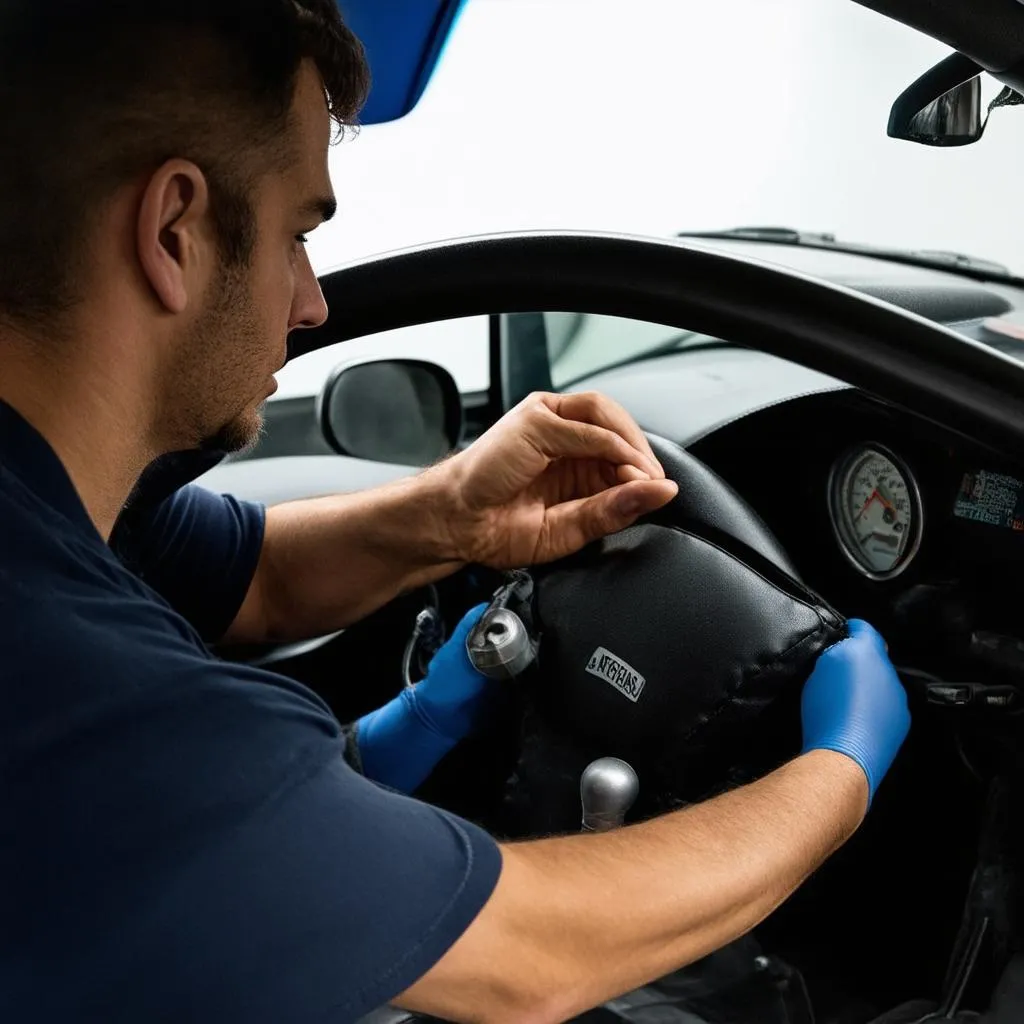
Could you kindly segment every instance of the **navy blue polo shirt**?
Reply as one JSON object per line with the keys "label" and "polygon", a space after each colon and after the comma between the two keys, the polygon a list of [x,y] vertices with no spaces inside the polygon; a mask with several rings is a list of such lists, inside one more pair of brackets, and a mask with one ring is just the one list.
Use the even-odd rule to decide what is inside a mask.
{"label": "navy blue polo shirt", "polygon": [[429,969],[468,926],[492,892],[500,871],[500,853],[492,838],[465,821],[367,782],[343,761],[340,726],[317,695],[285,677],[217,659],[206,647],[231,624],[252,578],[262,539],[263,509],[189,485],[154,503],[136,495],[107,545],[94,528],[64,468],[44,439],[9,407],[0,402],[0,985],[0,1021],[74,1022],[336,1022],[352,1020],[390,1000]]}

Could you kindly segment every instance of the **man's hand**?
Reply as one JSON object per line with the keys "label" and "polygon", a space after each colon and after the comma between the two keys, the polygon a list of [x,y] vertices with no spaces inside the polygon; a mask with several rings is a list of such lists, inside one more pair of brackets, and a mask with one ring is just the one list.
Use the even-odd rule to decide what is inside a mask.
{"label": "man's hand", "polygon": [[505,569],[551,561],[572,554],[590,542],[631,525],[640,516],[660,508],[674,497],[678,487],[667,479],[640,428],[623,408],[605,396],[593,393],[562,395],[540,393],[529,396],[465,451],[438,467],[451,501],[443,506],[459,559]]}
{"label": "man's hand", "polygon": [[869,804],[908,733],[910,720],[906,693],[888,656],[884,640],[868,623],[855,619],[849,621],[849,637],[826,650],[819,658],[804,688],[802,699],[804,751],[831,750],[851,758],[862,768],[867,779]]}

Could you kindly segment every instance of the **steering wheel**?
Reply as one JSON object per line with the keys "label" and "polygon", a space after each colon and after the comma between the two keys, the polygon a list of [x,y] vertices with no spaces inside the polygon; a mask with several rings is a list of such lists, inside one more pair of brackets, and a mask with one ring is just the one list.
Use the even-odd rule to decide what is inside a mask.
{"label": "steering wheel", "polygon": [[[579,780],[588,763],[612,755],[628,761],[643,782],[633,814],[643,818],[708,794],[725,783],[757,775],[793,753],[799,736],[795,700],[818,655],[845,635],[844,619],[802,582],[784,549],[754,510],[711,469],[671,441],[648,434],[654,453],[680,489],[676,498],[656,514],[563,560],[533,569],[534,585],[528,616],[539,637],[537,661],[524,678],[525,714],[517,765],[506,791],[502,828],[513,834],[568,831],[579,825]],[[766,715],[773,707],[779,713],[766,729]]]}
{"label": "steering wheel", "polygon": [[[698,794],[727,765],[730,749],[751,742],[751,725],[794,689],[822,649],[843,635],[844,623],[825,601],[805,588],[785,551],[753,510],[712,471],[669,441],[654,437],[651,445],[681,492],[660,514],[538,573],[534,611],[544,636],[538,661],[541,683],[532,688],[522,753],[509,800],[511,812],[529,808],[531,831],[568,829],[579,823],[578,776],[590,757],[619,753],[642,763],[643,791],[651,798],[641,814]],[[387,255],[337,271],[322,281],[328,303],[341,312],[320,329],[293,334],[291,356],[350,338],[436,320],[491,313],[566,309],[640,319],[726,338],[823,371],[996,449],[1024,450],[1024,365],[896,306],[771,265],[686,243],[592,234],[531,233],[468,239]],[[678,648],[686,637],[686,680],[679,680]]]}

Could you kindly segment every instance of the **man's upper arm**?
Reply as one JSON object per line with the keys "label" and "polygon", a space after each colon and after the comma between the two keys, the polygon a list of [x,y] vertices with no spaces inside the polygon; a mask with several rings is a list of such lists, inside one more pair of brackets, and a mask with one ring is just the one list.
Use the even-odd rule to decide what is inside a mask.
{"label": "man's upper arm", "polygon": [[209,644],[222,640],[233,623],[252,634],[258,633],[260,610],[250,598],[256,595],[253,585],[263,543],[266,513],[262,505],[214,493],[194,483],[180,488],[156,505],[129,508],[118,524],[110,543],[117,555],[196,629]]}

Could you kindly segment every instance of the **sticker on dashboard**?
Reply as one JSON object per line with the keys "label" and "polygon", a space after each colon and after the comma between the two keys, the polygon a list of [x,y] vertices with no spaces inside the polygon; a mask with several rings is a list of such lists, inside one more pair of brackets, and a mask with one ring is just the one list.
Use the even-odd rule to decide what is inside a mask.
{"label": "sticker on dashboard", "polygon": [[605,681],[634,703],[638,701],[646,682],[645,678],[628,664],[603,647],[598,647],[591,656],[585,669],[588,673]]}
{"label": "sticker on dashboard", "polygon": [[1006,474],[982,471],[964,473],[954,509],[954,515],[959,518],[990,525],[1008,528],[1018,532],[1024,532],[1024,481]]}

